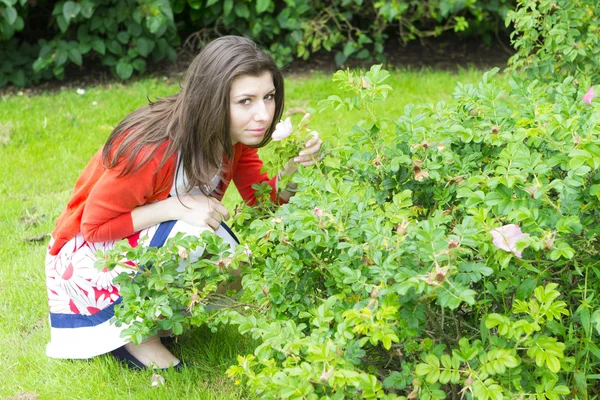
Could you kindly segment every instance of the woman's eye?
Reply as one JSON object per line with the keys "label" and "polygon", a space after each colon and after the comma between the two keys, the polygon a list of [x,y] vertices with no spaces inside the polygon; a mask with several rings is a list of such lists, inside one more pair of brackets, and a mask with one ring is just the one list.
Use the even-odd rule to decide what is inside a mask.
{"label": "woman's eye", "polygon": [[248,105],[252,102],[251,101],[250,99],[244,99],[239,102],[242,105]]}
{"label": "woman's eye", "polygon": [[273,100],[275,96],[274,94],[267,94],[269,95],[265,96],[265,99],[268,100]]}

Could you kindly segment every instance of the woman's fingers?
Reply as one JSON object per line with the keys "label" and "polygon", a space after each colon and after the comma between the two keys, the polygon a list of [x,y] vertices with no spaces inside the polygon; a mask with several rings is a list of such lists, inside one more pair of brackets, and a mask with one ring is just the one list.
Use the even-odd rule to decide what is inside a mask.
{"label": "woman's fingers", "polygon": [[221,221],[230,219],[230,215],[227,209],[220,201],[215,198],[199,194],[185,196],[187,198],[192,200],[192,205],[184,201],[183,203],[187,205],[184,220],[190,224],[207,226],[214,230],[218,229]]}
{"label": "woman's fingers", "polygon": [[225,206],[219,201],[213,198],[212,205],[212,210],[217,212],[223,220],[227,221],[230,217],[229,213]]}
{"label": "woman's fingers", "polygon": [[216,217],[213,217],[212,215],[207,218],[206,223],[213,231],[216,231],[219,227],[221,223],[221,220],[220,215]]}
{"label": "woman's fingers", "polygon": [[310,146],[300,152],[298,156],[294,158],[294,162],[301,164],[305,166],[314,165],[318,161],[322,159],[323,155],[319,154],[323,141],[317,136],[316,138],[310,140],[306,144]]}

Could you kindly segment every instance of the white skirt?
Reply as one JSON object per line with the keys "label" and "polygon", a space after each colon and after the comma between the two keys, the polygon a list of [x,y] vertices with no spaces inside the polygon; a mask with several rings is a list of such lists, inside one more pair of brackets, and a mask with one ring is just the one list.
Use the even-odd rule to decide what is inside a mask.
{"label": "white skirt", "polygon": [[[121,331],[128,326],[116,327],[109,322],[114,314],[114,307],[121,302],[118,285],[113,284],[112,279],[125,270],[117,267],[112,271],[99,271],[94,265],[96,259],[94,255],[97,250],[109,250],[113,248],[115,241],[96,243],[87,243],[80,233],[64,245],[56,256],[46,255],[46,271],[50,316],[51,337],[45,352],[50,358],[85,359],[112,351],[129,342],[121,336]],[[181,221],[169,221],[143,230],[127,238],[131,246],[138,246],[140,238],[148,236],[151,247],[161,247],[167,239],[172,237],[179,232],[199,236],[206,228],[195,227]],[[223,222],[216,233],[234,248],[239,243],[235,235]],[[191,259],[201,254],[191,254]],[[48,248],[52,246],[52,239]]]}

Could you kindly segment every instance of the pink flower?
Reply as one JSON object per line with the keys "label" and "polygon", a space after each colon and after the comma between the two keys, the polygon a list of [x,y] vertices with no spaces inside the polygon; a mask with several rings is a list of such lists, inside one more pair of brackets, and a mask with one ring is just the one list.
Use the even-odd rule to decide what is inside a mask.
{"label": "pink flower", "polygon": [[272,141],[281,141],[287,138],[291,135],[293,129],[292,127],[291,120],[288,116],[284,121],[280,121],[276,126],[275,130],[272,135]]}
{"label": "pink flower", "polygon": [[529,237],[530,235],[522,232],[520,226],[513,224],[508,224],[510,225],[505,225],[499,228],[492,229],[490,232],[493,238],[493,243],[496,247],[500,249],[508,252],[512,252],[517,258],[522,258],[522,252],[516,250],[516,245],[519,240]]}
{"label": "pink flower", "polygon": [[314,208],[313,212],[315,216],[321,218],[323,215],[323,210],[321,208],[317,207],[315,208]]}
{"label": "pink flower", "polygon": [[582,100],[587,103],[591,105],[592,101],[596,96],[593,89],[595,88],[592,85],[588,90],[586,94],[583,96]]}

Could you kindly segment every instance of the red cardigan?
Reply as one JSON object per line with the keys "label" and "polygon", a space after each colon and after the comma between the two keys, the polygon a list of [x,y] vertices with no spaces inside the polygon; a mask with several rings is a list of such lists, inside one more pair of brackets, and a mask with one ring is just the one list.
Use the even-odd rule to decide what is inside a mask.
{"label": "red cardigan", "polygon": [[[138,206],[167,198],[174,182],[177,159],[176,153],[171,157],[158,169],[166,149],[166,142],[155,150],[150,162],[134,173],[122,177],[118,177],[123,165],[109,169],[105,168],[102,161],[102,150],[98,151],[85,168],[76,183],[74,191],[65,209],[57,220],[55,230],[51,233],[55,241],[48,252],[52,255],[57,255],[66,242],[81,233],[86,241],[93,242],[119,240],[134,234],[131,211]],[[223,162],[228,168],[224,170],[219,190],[223,195],[232,179],[242,197],[250,206],[256,201],[252,187],[255,183],[268,182],[272,187],[271,200],[277,201],[276,177],[269,179],[268,174],[259,172],[264,166],[257,153],[257,149],[239,143],[234,146],[234,157],[231,163]],[[221,194],[218,199],[223,199]]]}

